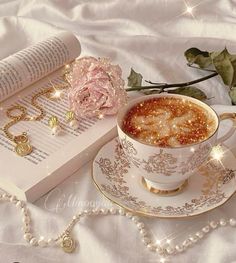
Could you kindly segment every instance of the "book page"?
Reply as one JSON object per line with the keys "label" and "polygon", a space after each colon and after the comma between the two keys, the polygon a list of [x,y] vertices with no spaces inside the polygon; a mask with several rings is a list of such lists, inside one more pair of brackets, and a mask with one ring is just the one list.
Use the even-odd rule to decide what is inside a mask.
{"label": "book page", "polygon": [[0,102],[4,100],[12,95],[56,70],[65,64],[70,62],[79,56],[81,50],[79,42],[75,36],[71,33],[67,32],[62,32],[50,38],[31,46],[12,55],[0,61]]}
{"label": "book page", "polygon": [[[51,100],[45,96],[42,96],[38,98],[37,102],[43,109],[47,115],[40,121],[21,121],[10,128],[10,133],[17,135],[21,134],[22,132],[26,132],[29,134],[31,143],[33,146],[33,152],[29,155],[22,158],[35,165],[37,165],[62,148],[66,144],[80,136],[83,133],[95,125],[99,120],[96,118],[82,118],[78,119],[79,123],[78,129],[72,129],[66,121],[65,115],[69,108],[66,93],[66,87],[60,98]],[[24,106],[27,110],[28,115],[33,116],[37,116],[39,112],[31,103],[31,98],[37,93],[53,85],[54,87],[68,85],[60,75],[56,77],[45,79],[45,84],[37,85],[28,88],[28,91],[23,94],[19,94],[16,98],[12,98],[11,102],[5,103],[0,110],[0,127],[3,127],[9,120],[5,114],[7,108],[14,105],[19,105]],[[56,136],[51,135],[51,130],[48,124],[48,121],[51,116],[56,116],[60,123],[61,131],[60,135]],[[15,144],[7,138],[2,131],[0,134],[0,148],[3,148],[11,152],[15,156],[14,149]],[[0,157],[1,159],[1,151],[0,149]]]}
{"label": "book page", "polygon": [[[8,139],[2,129],[0,131],[0,172],[4,165],[4,155],[6,158],[6,152],[8,152],[9,157],[21,161],[25,162],[37,167],[38,165],[47,163],[51,156],[66,148],[65,146],[76,141],[82,146],[82,142],[80,142],[83,134],[83,143],[88,146],[109,131],[115,126],[115,119],[114,117],[101,120],[96,117],[90,118],[84,117],[78,119],[79,125],[78,129],[73,129],[67,122],[65,116],[69,108],[67,97],[67,89],[69,84],[64,81],[62,74],[62,70],[61,69],[25,89],[16,96],[14,96],[3,102],[0,107],[0,128],[2,128],[11,120],[6,115],[6,110],[13,105],[21,105],[27,109],[27,115],[31,116],[35,116],[39,115],[39,111],[31,104],[32,97],[37,93],[52,86],[55,87],[65,86],[64,91],[59,99],[51,99],[46,96],[41,96],[37,99],[37,103],[41,106],[46,114],[42,120],[38,121],[21,121],[10,128],[10,132],[15,135],[19,135],[23,132],[27,132],[30,142],[33,147],[33,151],[31,154],[24,157],[19,157],[15,152],[15,143]],[[48,121],[51,116],[56,116],[59,121],[61,129],[61,133],[54,137],[51,133],[51,129],[48,124]],[[80,152],[83,148],[78,148],[76,152]],[[88,134],[93,134],[93,138],[90,136],[85,136]],[[97,131],[101,131],[98,134]]]}

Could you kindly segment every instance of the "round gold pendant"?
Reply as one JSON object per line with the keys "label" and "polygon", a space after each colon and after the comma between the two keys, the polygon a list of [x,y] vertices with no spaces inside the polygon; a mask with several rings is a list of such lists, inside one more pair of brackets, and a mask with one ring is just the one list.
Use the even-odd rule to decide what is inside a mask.
{"label": "round gold pendant", "polygon": [[30,154],[32,151],[33,150],[31,145],[27,142],[25,143],[20,143],[15,146],[15,151],[18,155],[22,157]]}
{"label": "round gold pendant", "polygon": [[64,251],[64,252],[68,253],[72,253],[75,249],[75,242],[69,235],[65,235],[65,237],[64,235],[61,242],[61,246]]}

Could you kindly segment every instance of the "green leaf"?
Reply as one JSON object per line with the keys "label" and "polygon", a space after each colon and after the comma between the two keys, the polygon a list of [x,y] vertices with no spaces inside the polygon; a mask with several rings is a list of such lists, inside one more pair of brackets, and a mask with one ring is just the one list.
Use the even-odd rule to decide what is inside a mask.
{"label": "green leaf", "polygon": [[229,92],[229,95],[231,99],[233,105],[236,105],[236,87],[232,88]]}
{"label": "green leaf", "polygon": [[211,55],[212,60],[216,70],[221,77],[225,85],[229,86],[230,88],[234,86],[236,86],[236,55],[232,55],[228,52],[226,48],[221,52],[212,52]]}
{"label": "green leaf", "polygon": [[181,87],[173,90],[169,90],[168,93],[174,94],[178,94],[187,96],[195,98],[199,100],[203,100],[207,99],[207,97],[205,93],[201,90],[193,86],[189,86],[185,87]]}
{"label": "green leaf", "polygon": [[128,85],[129,87],[140,86],[142,85],[142,80],[143,78],[141,74],[136,72],[131,68],[131,70],[130,74],[128,78]]}
{"label": "green leaf", "polygon": [[189,64],[196,64],[201,68],[205,68],[209,67],[212,63],[212,60],[210,56],[209,52],[205,51],[202,51],[197,48],[191,48],[187,50],[186,50],[184,54]]}

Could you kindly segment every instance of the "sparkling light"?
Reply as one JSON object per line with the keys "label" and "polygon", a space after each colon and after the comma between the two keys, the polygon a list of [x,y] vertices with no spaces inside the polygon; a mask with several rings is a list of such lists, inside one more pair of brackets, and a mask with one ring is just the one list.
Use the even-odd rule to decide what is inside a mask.
{"label": "sparkling light", "polygon": [[104,115],[103,114],[99,114],[98,117],[99,119],[103,119],[104,117]]}
{"label": "sparkling light", "polygon": [[187,6],[186,8],[186,12],[192,15],[193,7]]}
{"label": "sparkling light", "polygon": [[195,152],[195,150],[192,146],[190,149],[191,152]]}
{"label": "sparkling light", "polygon": [[164,258],[160,258],[160,263],[164,263],[168,262],[168,259],[167,259],[163,257]]}
{"label": "sparkling light", "polygon": [[52,98],[60,98],[62,93],[63,93],[63,90],[59,90],[55,89],[55,90],[52,96],[54,97]]}
{"label": "sparkling light", "polygon": [[[185,7],[182,13],[178,15],[175,17],[173,18],[178,18],[185,15],[190,16],[192,16],[192,18],[196,19],[194,13],[195,9],[201,4],[204,2],[203,0],[196,4],[197,5],[192,5],[190,6],[188,2],[186,1],[188,0],[182,0],[185,6]],[[172,18],[171,21],[173,20]]]}
{"label": "sparkling light", "polygon": [[70,69],[70,65],[68,64],[66,64],[65,67],[66,70],[69,70]]}
{"label": "sparkling light", "polygon": [[211,155],[212,158],[219,161],[223,158],[224,154],[224,152],[221,146],[217,145],[219,146],[215,146],[212,148]]}

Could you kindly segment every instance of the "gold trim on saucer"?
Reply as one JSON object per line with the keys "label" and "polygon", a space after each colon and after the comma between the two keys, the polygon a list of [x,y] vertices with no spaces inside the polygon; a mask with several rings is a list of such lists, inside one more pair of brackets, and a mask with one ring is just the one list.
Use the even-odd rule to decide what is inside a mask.
{"label": "gold trim on saucer", "polygon": [[[190,214],[188,213],[175,216],[173,216],[158,214],[152,211],[145,211],[145,209],[141,209],[137,208],[134,209],[121,202],[119,201],[121,200],[116,200],[113,196],[109,195],[101,186],[97,181],[95,174],[94,166],[94,162],[96,161],[97,156],[103,147],[107,144],[116,139],[114,137],[113,139],[108,142],[107,142],[98,150],[96,155],[93,159],[91,170],[91,176],[94,184],[97,189],[102,195],[103,196],[112,203],[126,210],[131,212],[136,215],[149,217],[153,217],[167,219],[184,219],[196,217],[209,212],[223,206],[226,203],[235,196],[236,190],[236,189],[228,196],[225,199],[222,203],[214,207],[208,207],[208,210],[202,211],[201,210],[194,214]],[[235,158],[236,158],[235,154],[233,154]]]}
{"label": "gold trim on saucer", "polygon": [[101,190],[99,186],[96,182],[94,178],[93,168],[93,164],[92,167],[92,172],[91,174],[93,182],[96,188],[104,198],[114,204],[123,209],[133,213],[134,214],[140,216],[150,217],[154,218],[169,219],[178,219],[182,220],[188,218],[192,218],[197,217],[210,212],[216,209],[221,207],[231,199],[236,193],[236,191],[230,196],[226,199],[224,203],[220,204],[220,205],[209,209],[209,210],[198,213],[198,214],[193,215],[175,216],[177,217],[169,216],[164,216],[151,213],[146,213],[142,211],[140,211],[134,210],[122,204],[115,201],[109,197]]}
{"label": "gold trim on saucer", "polygon": [[188,180],[185,180],[183,184],[181,184],[178,188],[170,190],[163,190],[157,189],[147,184],[149,183],[147,182],[143,176],[141,180],[143,187],[144,185],[144,188],[148,190],[150,192],[160,196],[173,196],[178,194],[182,192],[188,184]]}

